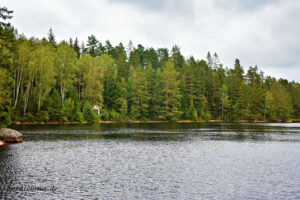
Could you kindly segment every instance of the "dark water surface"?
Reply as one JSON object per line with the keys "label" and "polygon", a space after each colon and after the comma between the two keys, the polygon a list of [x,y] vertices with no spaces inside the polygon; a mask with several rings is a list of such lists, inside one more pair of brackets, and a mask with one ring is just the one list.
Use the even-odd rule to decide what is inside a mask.
{"label": "dark water surface", "polygon": [[105,124],[83,125],[28,125],[12,127],[22,132],[24,136],[24,142],[20,144],[0,147],[0,199],[149,199],[285,199],[300,199],[300,124],[253,124],[192,123],[188,124]]}

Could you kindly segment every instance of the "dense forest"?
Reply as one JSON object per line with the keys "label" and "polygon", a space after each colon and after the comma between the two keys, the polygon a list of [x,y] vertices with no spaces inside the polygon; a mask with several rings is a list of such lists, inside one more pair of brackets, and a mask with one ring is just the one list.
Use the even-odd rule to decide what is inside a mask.
{"label": "dense forest", "polygon": [[[131,120],[164,120],[169,121],[188,120],[201,121],[215,119],[227,121],[246,120],[253,120],[286,121],[292,118],[300,118],[300,84],[282,79],[278,80],[269,76],[265,76],[257,67],[251,67],[245,72],[239,60],[235,60],[233,68],[224,68],[216,53],[212,54],[209,51],[205,60],[198,60],[193,57],[184,58],[176,44],[171,50],[164,48],[146,48],[140,44],[135,47],[131,41],[125,47],[122,43],[113,47],[109,40],[102,44],[93,34],[89,36],[86,43],[80,43],[77,38],[66,41],[57,42],[51,28],[46,37],[40,40],[35,38],[28,39],[23,35],[19,35],[14,27],[6,21],[11,18],[12,12],[5,8],[0,8],[0,125],[10,124],[12,120],[17,121],[81,121],[95,122],[99,120],[116,120],[120,121]],[[101,115],[97,115],[92,109],[92,105],[102,106]]]}

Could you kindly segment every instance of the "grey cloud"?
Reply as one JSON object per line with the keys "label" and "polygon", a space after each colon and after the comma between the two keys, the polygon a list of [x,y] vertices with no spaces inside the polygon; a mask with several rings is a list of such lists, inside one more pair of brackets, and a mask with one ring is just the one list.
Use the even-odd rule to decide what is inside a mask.
{"label": "grey cloud", "polygon": [[174,16],[187,17],[193,16],[194,15],[193,6],[193,1],[189,0],[183,0],[181,1],[175,0],[127,0],[113,0],[109,1],[112,2],[116,4],[128,4],[142,11],[158,13],[161,12]]}
{"label": "grey cloud", "polygon": [[18,28],[19,32],[23,32],[28,36],[44,37],[51,26],[53,28],[58,40],[78,36],[81,41],[86,41],[88,35],[95,34],[103,43],[107,38],[115,45],[121,42],[126,45],[130,39],[136,44],[140,43],[147,47],[166,47],[171,48],[173,44],[179,45],[183,54],[187,56],[193,55],[200,59],[205,58],[207,51],[217,52],[224,65],[229,67],[233,66],[234,59],[239,58],[244,67],[257,66],[268,74],[293,80],[300,80],[300,39],[299,35],[300,29],[300,1],[290,0],[214,0],[210,1],[202,0],[151,0],[66,0],[31,0],[27,1],[15,0],[4,0],[4,5],[15,11],[12,23]]}
{"label": "grey cloud", "polygon": [[250,12],[254,10],[260,9],[262,7],[274,4],[279,2],[280,0],[240,0],[215,0],[215,3],[218,7],[218,5],[226,9],[238,11],[243,12]]}

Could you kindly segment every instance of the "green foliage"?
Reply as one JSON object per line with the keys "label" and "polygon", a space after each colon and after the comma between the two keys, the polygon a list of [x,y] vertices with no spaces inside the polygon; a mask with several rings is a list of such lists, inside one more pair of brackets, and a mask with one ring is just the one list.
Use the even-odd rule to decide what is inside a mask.
{"label": "green foliage", "polygon": [[233,69],[223,68],[217,54],[208,52],[206,60],[197,60],[192,57],[185,59],[176,45],[170,51],[166,48],[146,48],[139,43],[135,49],[131,41],[125,51],[123,43],[113,47],[108,39],[104,47],[94,35],[89,36],[86,46],[82,42],[79,46],[79,39],[70,40],[69,44],[64,41],[57,43],[51,28],[46,39],[39,40],[34,38],[28,39],[21,35],[17,35],[13,27],[5,21],[11,18],[11,12],[6,8],[0,8],[0,62],[0,127],[11,123],[11,117],[15,120],[40,121],[84,121],[95,122],[100,120],[100,116],[94,113],[90,104],[95,104],[101,106],[101,118],[105,120],[166,120],[170,121],[187,120],[201,121],[212,119],[221,119],[225,121],[248,120],[275,120],[287,121],[291,118],[300,118],[300,84],[282,79],[277,80],[270,77],[264,77],[257,67],[250,67],[246,74],[238,59],[235,60]]}
{"label": "green foliage", "polygon": [[163,68],[162,77],[163,87],[162,89],[164,98],[162,110],[161,110],[159,118],[166,120],[175,121],[177,121],[182,113],[182,111],[180,111],[180,100],[182,96],[180,93],[179,86],[180,83],[178,79],[178,72],[175,71],[174,63],[170,60],[164,64]]}
{"label": "green foliage", "polygon": [[27,112],[25,115],[24,120],[26,121],[30,121],[28,122],[33,121],[35,120],[35,119],[34,115],[30,112]]}
{"label": "green foliage", "polygon": [[68,91],[67,91],[70,87],[75,81],[75,72],[77,71],[76,62],[76,52],[67,43],[63,41],[58,46],[55,55],[55,60],[54,64],[55,64],[56,75],[57,85],[59,85],[62,104],[64,104],[64,100],[65,96]]}
{"label": "green foliage", "polygon": [[271,84],[270,90],[267,91],[266,96],[266,105],[267,113],[268,115],[271,120],[277,120],[286,121],[290,119],[292,111],[293,111],[292,106],[291,98],[287,91],[283,86],[276,82],[275,82]]}
{"label": "green foliage", "polygon": [[33,89],[35,99],[37,103],[37,106],[38,110],[39,110],[46,99],[55,83],[54,57],[54,50],[52,46],[48,43],[44,41],[42,41],[32,53],[32,59],[29,64],[30,68],[34,68],[34,79],[35,86]]}
{"label": "green foliage", "polygon": [[48,112],[46,111],[38,111],[36,115],[36,121],[42,122],[46,122],[50,120],[49,119]]}
{"label": "green foliage", "polygon": [[101,53],[101,49],[102,45],[101,44],[98,40],[94,35],[90,35],[92,36],[88,36],[87,47],[87,53],[88,53],[93,57],[99,56]]}
{"label": "green foliage", "polygon": [[119,107],[118,111],[120,115],[120,120],[124,120],[127,119],[128,107],[127,96],[128,98],[127,88],[127,84],[124,78],[122,78],[121,81],[120,85],[121,91],[121,96],[117,99],[116,100],[116,105],[118,109]]}
{"label": "green foliage", "polygon": [[83,109],[84,120],[88,122],[95,122],[97,121],[97,117],[93,112],[92,108],[89,102],[87,100],[84,104]]}
{"label": "green foliage", "polygon": [[74,117],[73,118],[74,105],[74,101],[70,98],[66,99],[66,100],[64,104],[64,112],[65,114],[68,119],[68,121],[73,121]]}
{"label": "green foliage", "polygon": [[132,88],[130,96],[131,98],[131,115],[132,119],[144,120],[148,119],[149,114],[148,112],[150,96],[149,93],[148,85],[145,72],[143,68],[140,66],[135,69],[132,66],[130,69],[130,75],[129,79],[131,80],[131,88]]}
{"label": "green foliage", "polygon": [[55,88],[52,92],[52,93],[48,99],[48,109],[49,117],[51,121],[61,121],[63,118],[63,106],[60,97],[59,93]]}
{"label": "green foliage", "polygon": [[[14,32],[14,28],[9,24],[1,21],[0,24],[0,127],[4,127],[11,123],[12,103],[11,97],[12,93],[13,85],[13,80],[12,76],[14,69],[13,70],[14,64],[14,58],[16,54],[16,41]],[[0,7],[0,20],[4,20],[11,19],[12,12],[5,7]]]}
{"label": "green foliage", "polygon": [[52,28],[50,28],[48,34],[48,42],[54,46],[56,46],[56,42],[54,33],[53,32]]}
{"label": "green foliage", "polygon": [[12,111],[11,105],[11,101],[10,97],[11,95],[11,91],[9,87],[6,86],[10,86],[12,81],[7,70],[3,69],[0,68],[0,88],[4,88],[0,90],[0,127],[4,127],[9,124],[11,123],[11,109]]}

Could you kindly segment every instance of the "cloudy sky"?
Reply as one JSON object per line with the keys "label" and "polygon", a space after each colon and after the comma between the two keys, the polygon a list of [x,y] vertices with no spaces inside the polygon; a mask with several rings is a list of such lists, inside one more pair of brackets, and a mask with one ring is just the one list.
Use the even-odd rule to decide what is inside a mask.
{"label": "cloudy sky", "polygon": [[256,65],[268,75],[285,78],[289,80],[300,81],[300,0],[179,0],[25,0],[0,0],[1,6],[5,6],[14,11],[12,23],[19,31],[29,37],[33,36],[41,38],[47,35],[48,29],[52,27],[58,41],[72,37],[78,37],[80,41],[86,41],[88,36],[94,34],[103,44],[108,38],[114,46],[121,42],[126,46],[131,39],[136,47],[139,42],[146,47],[165,47],[170,48],[175,44],[179,45],[184,56],[192,55],[199,59],[205,58],[208,51],[217,52],[223,65],[232,68],[235,58],[239,58],[245,68]]}

